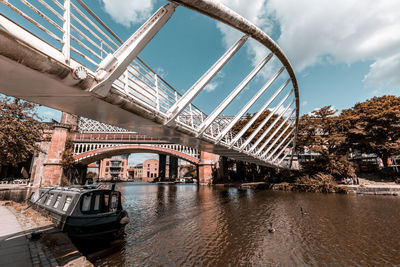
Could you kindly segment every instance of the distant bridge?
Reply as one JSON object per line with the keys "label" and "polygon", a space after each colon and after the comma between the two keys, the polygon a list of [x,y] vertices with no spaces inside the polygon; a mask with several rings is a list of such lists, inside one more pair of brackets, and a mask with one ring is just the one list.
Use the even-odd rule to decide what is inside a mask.
{"label": "distant bridge", "polygon": [[98,122],[96,121],[80,117],[78,124],[78,132],[71,133],[70,137],[74,144],[73,152],[75,160],[81,163],[86,164],[108,157],[124,154],[137,153],[151,153],[172,155],[197,165],[200,161],[200,154],[198,150],[193,148],[177,144],[172,144],[163,140],[134,132],[129,132],[128,130]]}
{"label": "distant bridge", "polygon": [[[164,5],[129,38],[124,42],[114,33],[80,0],[26,0],[22,1],[0,0],[1,11],[0,20],[0,92],[75,114],[136,131],[174,143],[261,165],[290,168],[296,143],[299,108],[298,86],[294,72],[286,56],[271,38],[247,20],[221,4],[208,0],[180,0]],[[138,55],[171,17],[178,5],[185,6],[222,22],[242,32],[243,36],[219,58],[217,62],[182,95],[150,68]],[[208,116],[191,103],[220,70],[249,39],[253,39],[271,51]],[[219,116],[264,67],[275,56],[282,65],[243,107],[238,107],[237,113],[229,119]],[[271,91],[272,85],[285,70],[290,75],[288,79],[274,89],[271,96],[249,122],[237,133],[231,130],[266,91]],[[243,138],[248,130],[267,108],[272,111],[249,137]],[[76,152],[85,150],[80,146]],[[261,137],[255,137],[263,131]]]}

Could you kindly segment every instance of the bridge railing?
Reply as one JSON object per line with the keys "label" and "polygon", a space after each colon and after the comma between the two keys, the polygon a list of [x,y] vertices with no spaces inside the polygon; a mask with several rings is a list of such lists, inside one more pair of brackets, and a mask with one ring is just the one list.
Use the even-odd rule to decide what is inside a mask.
{"label": "bridge railing", "polygon": [[[179,111],[174,123],[189,129],[195,134],[203,137],[214,143],[219,143],[234,150],[242,152],[260,160],[277,163],[285,158],[295,145],[296,130],[289,130],[296,127],[299,110],[297,84],[292,69],[286,58],[277,46],[267,38],[264,44],[272,51],[248,76],[250,81],[275,54],[284,65],[259,92],[252,98],[252,102],[243,107],[236,117],[228,118],[208,116],[191,103],[182,105],[183,109]],[[89,74],[95,76],[102,62],[111,54],[119,50],[123,41],[81,0],[0,0],[5,10],[7,17],[59,51],[63,59],[63,63],[70,66],[80,64],[87,68]],[[121,76],[113,82],[113,87],[126,97],[167,118],[174,112],[173,108],[185,101],[184,97],[153,70],[139,57],[135,57]],[[274,129],[284,127],[289,134],[272,139],[263,134],[260,139],[254,135],[244,138],[245,130],[249,129],[251,122],[246,125],[247,129],[238,133],[232,131],[233,126],[242,118],[244,114],[266,90],[285,69],[292,78],[285,82],[256,115],[260,116],[268,107],[291,80],[294,87],[276,107],[270,112],[282,118],[277,120],[272,117],[265,120],[264,126],[269,121],[274,124],[275,128],[271,126],[265,134],[269,131],[274,131],[275,136],[280,132]],[[231,48],[234,54],[246,41],[250,34],[243,37]],[[190,1],[180,0],[179,3],[195,9]],[[253,39],[263,35],[251,28],[257,34],[253,35]],[[236,88],[239,92],[246,86],[239,88],[247,78]],[[209,2],[208,5],[216,10],[215,4]],[[225,99],[223,104],[229,104],[231,100]],[[281,120],[289,123],[288,128]],[[281,111],[284,107],[287,102],[286,110]],[[235,17],[227,11],[228,16]],[[297,107],[290,107],[295,103]],[[292,148],[288,147],[291,141]],[[295,110],[296,116],[292,118]]]}
{"label": "bridge railing", "polygon": [[156,142],[159,143],[167,143],[161,139],[141,134],[135,133],[136,134],[128,133],[110,133],[104,132],[106,133],[75,133],[71,135],[71,139],[76,142],[95,142],[93,141],[102,142],[138,142],[145,143],[147,142],[152,143]]}

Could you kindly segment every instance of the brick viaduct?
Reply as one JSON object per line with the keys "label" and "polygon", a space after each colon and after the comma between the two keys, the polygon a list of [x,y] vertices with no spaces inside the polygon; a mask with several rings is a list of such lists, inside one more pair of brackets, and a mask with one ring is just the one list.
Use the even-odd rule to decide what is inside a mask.
{"label": "brick viaduct", "polygon": [[[32,164],[31,182],[36,186],[40,187],[54,185],[61,185],[64,174],[61,161],[63,152],[68,139],[73,140],[77,133],[78,120],[77,116],[62,112],[61,122],[53,124],[49,128],[44,131],[44,136],[43,140],[40,144],[41,151],[35,155]],[[153,146],[147,146],[143,144],[131,144],[125,145],[99,148],[73,156],[75,160],[83,165],[86,165],[97,160],[116,155],[131,153],[156,153],[160,155],[160,163],[166,155],[171,155],[177,158],[181,158],[198,166],[199,184],[208,184],[212,178],[213,168],[216,168],[219,162],[219,156],[208,152],[200,152],[200,159],[188,155],[171,149]]]}

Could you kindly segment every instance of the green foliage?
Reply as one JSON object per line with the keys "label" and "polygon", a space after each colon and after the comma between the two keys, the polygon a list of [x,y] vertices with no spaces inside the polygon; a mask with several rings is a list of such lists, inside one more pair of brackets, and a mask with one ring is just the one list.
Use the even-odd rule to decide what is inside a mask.
{"label": "green foliage", "polygon": [[323,172],[320,172],[313,175],[305,175],[297,178],[295,183],[293,183],[292,188],[293,191],[308,192],[331,193],[347,193],[347,189],[337,186],[334,180],[334,177],[330,175]]}
{"label": "green foliage", "polygon": [[98,176],[99,175],[94,172],[89,172],[86,174],[86,178],[97,178]]}
{"label": "green foliage", "polygon": [[361,103],[357,103],[354,107],[342,111],[341,115],[336,115],[337,111],[328,106],[312,112],[310,115],[306,114],[301,117],[299,123],[299,134],[297,143],[299,152],[303,152],[308,150],[319,154],[313,162],[307,162],[303,163],[303,170],[307,173],[314,174],[318,172],[327,173],[337,177],[343,177],[356,175],[352,166],[348,160],[350,151],[356,149],[364,153],[373,153],[382,158],[386,166],[388,157],[400,154],[400,97],[392,96],[383,96],[381,97],[376,97]]}
{"label": "green foliage", "polygon": [[36,105],[32,103],[21,100],[17,98],[11,98],[3,96],[5,97],[0,97],[0,165],[5,166],[9,164],[16,166],[20,163],[27,161],[34,153],[40,151],[38,142],[42,140],[42,131],[44,128],[44,124],[38,121],[40,119],[35,109]]}
{"label": "green foliage", "polygon": [[351,162],[347,160],[348,144],[346,141],[346,134],[341,117],[337,116],[337,111],[330,106],[327,106],[314,111],[310,114],[303,115],[300,119],[299,123],[298,146],[298,150],[301,152],[308,150],[319,154],[314,161],[302,163],[303,171],[308,174],[325,173],[337,177],[355,176],[355,172]]}
{"label": "green foliage", "polygon": [[380,97],[375,97],[362,103],[358,103],[350,109],[342,110],[341,119],[344,123],[345,128],[347,132],[347,142],[354,148],[366,153],[375,153],[381,158],[382,158],[385,165],[387,164],[387,158],[391,155],[396,155],[400,154],[400,97],[392,96],[384,96]]}
{"label": "green foliage", "polygon": [[64,169],[70,169],[74,167],[75,161],[73,157],[73,142],[71,139],[67,139],[65,144],[65,148],[63,152],[62,153],[62,158],[61,163]]}

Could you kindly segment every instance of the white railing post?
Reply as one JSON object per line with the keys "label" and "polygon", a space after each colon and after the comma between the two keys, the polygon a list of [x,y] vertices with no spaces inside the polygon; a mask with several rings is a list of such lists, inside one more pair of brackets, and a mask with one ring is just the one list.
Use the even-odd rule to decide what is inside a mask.
{"label": "white railing post", "polygon": [[193,112],[192,105],[189,105],[191,120],[191,124],[194,129],[194,123]]}
{"label": "white railing post", "polygon": [[64,56],[65,61],[68,65],[70,62],[70,13],[71,15],[70,8],[70,0],[64,0],[64,12],[63,19],[64,17],[63,30],[63,41],[62,52]]}
{"label": "white railing post", "polygon": [[158,76],[155,72],[154,76],[155,80],[156,99],[156,107],[159,112],[160,110],[160,104],[159,93],[158,80]]}
{"label": "white railing post", "polygon": [[245,35],[238,40],[234,45],[227,50],[207,72],[203,74],[201,78],[195,83],[193,85],[167,112],[168,121],[165,123],[169,126],[171,126],[179,115],[193,100],[204,88],[210,81],[222,68],[233,56],[244,44],[247,40],[249,36]]}
{"label": "white railing post", "polygon": [[127,69],[124,73],[124,90],[126,94],[129,94],[129,80],[128,75],[128,71]]}

